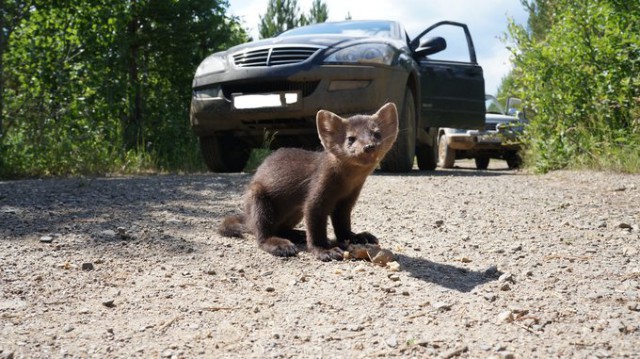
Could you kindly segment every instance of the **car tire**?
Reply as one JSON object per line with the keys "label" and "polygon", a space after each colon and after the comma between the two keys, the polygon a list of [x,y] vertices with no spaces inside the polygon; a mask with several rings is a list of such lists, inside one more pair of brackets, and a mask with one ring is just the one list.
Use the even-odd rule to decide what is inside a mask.
{"label": "car tire", "polygon": [[419,170],[426,171],[432,171],[436,169],[439,155],[438,154],[437,138],[438,128],[429,130],[429,135],[433,137],[433,147],[425,144],[420,144],[416,146],[416,157],[417,163]]}
{"label": "car tire", "polygon": [[476,157],[475,160],[476,168],[480,170],[486,170],[488,167],[490,162],[490,158],[487,156],[479,156],[481,157]]}
{"label": "car tire", "polygon": [[453,168],[454,166],[456,156],[455,149],[453,149],[448,146],[447,135],[443,133],[438,140],[438,152],[439,166],[443,168]]}
{"label": "car tire", "polygon": [[416,117],[416,112],[413,92],[407,88],[405,92],[404,101],[401,111],[399,121],[399,131],[396,141],[391,149],[380,163],[380,170],[387,172],[407,172],[412,171],[416,148],[416,133],[415,129]]}
{"label": "car tire", "polygon": [[249,148],[241,141],[232,137],[214,135],[209,136],[203,136],[199,138],[201,154],[208,169],[213,172],[240,172],[244,168],[249,157]]}
{"label": "car tire", "polygon": [[520,168],[522,164],[522,160],[520,156],[517,152],[511,152],[506,155],[505,158],[506,161],[509,169],[516,169]]}

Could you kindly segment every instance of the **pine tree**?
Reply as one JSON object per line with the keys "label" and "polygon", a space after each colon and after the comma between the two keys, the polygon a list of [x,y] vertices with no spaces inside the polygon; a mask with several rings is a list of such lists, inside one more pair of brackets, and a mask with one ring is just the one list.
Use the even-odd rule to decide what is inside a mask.
{"label": "pine tree", "polygon": [[287,30],[295,27],[299,25],[302,18],[299,13],[300,12],[297,0],[269,0],[266,14],[260,17],[259,32],[260,38],[267,38],[275,36]]}

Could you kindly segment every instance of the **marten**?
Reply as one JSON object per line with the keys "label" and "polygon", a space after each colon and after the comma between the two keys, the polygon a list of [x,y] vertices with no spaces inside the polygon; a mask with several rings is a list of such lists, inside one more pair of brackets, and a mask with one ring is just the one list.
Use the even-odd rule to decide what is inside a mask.
{"label": "marten", "polygon": [[[247,231],[254,234],[260,248],[276,256],[288,257],[297,255],[298,249],[294,242],[301,242],[302,232],[293,229],[304,219],[307,249],[322,261],[339,260],[343,259],[343,251],[349,243],[378,243],[378,239],[368,232],[354,233],[351,227],[351,214],[365,181],[392,147],[398,134],[398,113],[394,103],[387,103],[372,115],[357,115],[347,118],[343,118],[329,111],[319,110],[316,117],[317,130],[324,151],[317,152],[294,148],[281,148],[270,154],[258,168],[247,189],[244,205],[244,214],[226,217],[219,228],[219,234],[230,237],[242,237]],[[335,242],[327,240],[328,217],[331,218],[336,238]]]}

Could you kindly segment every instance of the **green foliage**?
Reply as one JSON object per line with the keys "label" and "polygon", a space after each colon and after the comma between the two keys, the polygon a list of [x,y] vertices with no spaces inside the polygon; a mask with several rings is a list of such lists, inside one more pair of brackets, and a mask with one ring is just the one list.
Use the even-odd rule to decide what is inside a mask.
{"label": "green foliage", "polygon": [[306,19],[306,24],[321,23],[326,22],[328,18],[328,8],[326,4],[321,0],[313,0],[312,6]]}
{"label": "green foliage", "polygon": [[0,141],[0,176],[25,176],[91,174],[111,172],[135,172],[149,169],[162,170],[176,170],[202,168],[196,140],[189,128],[189,110],[191,95],[191,83],[196,67],[203,58],[212,52],[246,41],[246,34],[235,19],[224,14],[229,4],[224,0],[201,0],[179,1],[167,0],[119,1],[98,0],[90,2],[10,1],[10,11],[1,11],[3,32],[7,36],[0,49],[1,102]]}
{"label": "green foliage", "polygon": [[514,42],[514,90],[535,114],[526,132],[527,162],[540,172],[569,167],[606,169],[629,172],[640,172],[640,3],[609,0],[588,0],[581,2],[562,0],[553,2],[554,10],[552,15],[546,14],[547,31],[532,33],[520,25],[510,24],[509,33]]}
{"label": "green foliage", "polygon": [[300,26],[315,23],[325,22],[328,17],[328,9],[326,4],[321,0],[314,0],[308,15],[302,14],[301,15],[297,0],[269,0],[266,12],[264,16],[260,16],[259,32],[260,38],[271,38],[287,30]]}
{"label": "green foliage", "polygon": [[264,16],[260,16],[259,32],[260,38],[268,38],[273,37],[287,30],[295,27],[299,25],[301,21],[301,16],[297,0],[269,0],[266,13]]}
{"label": "green foliage", "polygon": [[251,152],[248,160],[242,172],[254,172],[269,154],[271,154],[271,145],[275,138],[277,132],[270,133],[272,132],[265,131],[263,135],[263,146],[260,148],[254,148]]}

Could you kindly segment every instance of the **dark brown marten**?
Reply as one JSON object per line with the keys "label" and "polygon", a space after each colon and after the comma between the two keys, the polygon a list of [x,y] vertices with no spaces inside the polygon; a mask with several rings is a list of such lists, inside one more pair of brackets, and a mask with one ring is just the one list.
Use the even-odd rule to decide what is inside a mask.
{"label": "dark brown marten", "polygon": [[[391,148],[398,134],[398,116],[396,106],[389,102],[372,115],[358,115],[345,119],[329,111],[321,110],[317,113],[316,121],[320,140],[325,150],[321,152],[290,148],[282,148],[267,157],[257,170],[248,188],[245,199],[244,214],[225,218],[219,229],[219,233],[226,236],[241,237],[244,232],[254,233],[260,248],[276,256],[296,256],[298,249],[294,243],[304,237],[293,228],[304,219],[308,250],[324,261],[343,259],[343,249],[347,243],[377,243],[377,238],[366,231],[358,234],[351,231],[351,213],[366,179]],[[330,242],[327,237],[327,221],[330,216],[333,225],[337,243]]]}

